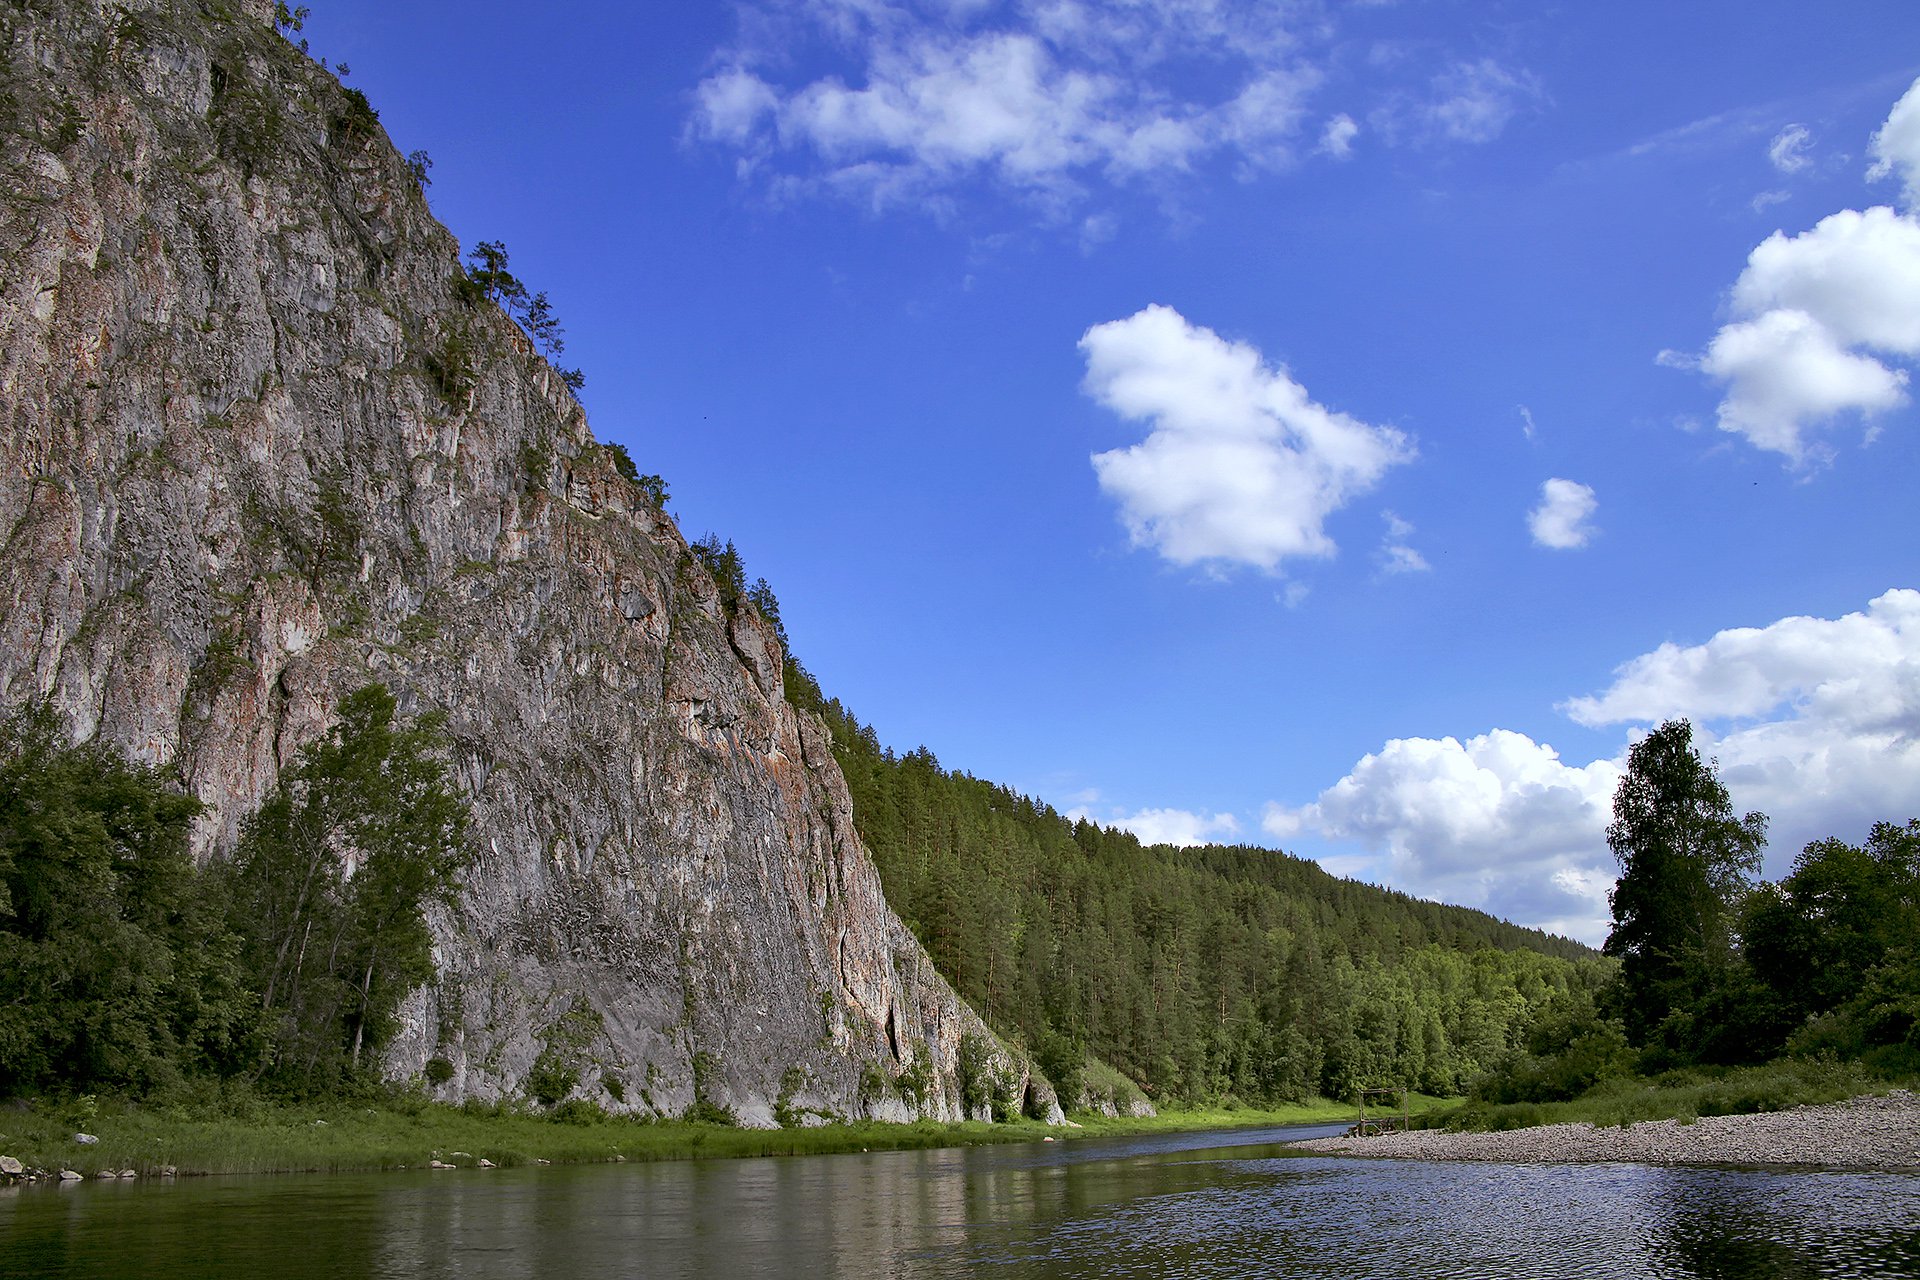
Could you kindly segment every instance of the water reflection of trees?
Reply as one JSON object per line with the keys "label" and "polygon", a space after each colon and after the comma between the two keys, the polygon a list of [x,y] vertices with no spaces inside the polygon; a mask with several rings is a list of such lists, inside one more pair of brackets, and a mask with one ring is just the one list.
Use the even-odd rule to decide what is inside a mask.
{"label": "water reflection of trees", "polygon": [[1656,1215],[1655,1252],[1684,1269],[1679,1273],[1700,1280],[1801,1280],[1805,1277],[1920,1276],[1920,1236],[1891,1201],[1879,1202],[1871,1194],[1856,1200],[1843,1175],[1780,1175],[1693,1170],[1671,1172],[1653,1184],[1664,1211]]}

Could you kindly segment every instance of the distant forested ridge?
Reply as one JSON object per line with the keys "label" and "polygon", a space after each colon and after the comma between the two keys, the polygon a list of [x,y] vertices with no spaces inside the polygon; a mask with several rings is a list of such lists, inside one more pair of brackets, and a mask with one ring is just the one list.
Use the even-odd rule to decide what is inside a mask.
{"label": "distant forested ridge", "polygon": [[1586,998],[1610,967],[1581,944],[1454,907],[1331,876],[1312,862],[1264,848],[1143,846],[1131,833],[1066,818],[1041,801],[943,767],[925,747],[898,755],[790,661],[787,696],[825,718],[853,796],[855,823],[878,864],[889,902],[920,938],[943,973],[1000,1033],[1023,1043],[1071,1104],[1086,1053],[1119,1069],[1158,1099],[1274,1103],[1390,1082],[1453,1095],[1508,1054],[1543,1007]]}

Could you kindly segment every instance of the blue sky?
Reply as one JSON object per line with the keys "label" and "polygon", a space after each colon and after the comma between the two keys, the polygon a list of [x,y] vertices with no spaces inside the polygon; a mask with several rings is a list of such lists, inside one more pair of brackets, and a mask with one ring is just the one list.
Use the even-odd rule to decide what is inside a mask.
{"label": "blue sky", "polygon": [[726,536],[775,588],[799,658],[888,742],[1150,837],[1260,842],[1321,859],[1335,870],[1599,940],[1605,933],[1609,794],[1629,740],[1668,715],[1692,715],[1740,806],[1773,815],[1772,875],[1810,839],[1920,813],[1920,582],[1916,557],[1920,422],[1908,383],[1920,333],[1920,11],[1907,0],[1835,4],[1239,3],[1234,0],[804,0],[696,5],[523,5],[317,0],[304,34],[371,99],[400,149],[431,153],[433,207],[463,241],[505,240],[515,272],[554,301],[595,431],[668,480],[683,531]]}

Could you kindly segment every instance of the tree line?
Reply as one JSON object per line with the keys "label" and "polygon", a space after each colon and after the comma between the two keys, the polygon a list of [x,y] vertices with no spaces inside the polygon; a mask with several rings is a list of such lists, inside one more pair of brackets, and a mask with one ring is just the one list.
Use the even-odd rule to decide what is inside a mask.
{"label": "tree line", "polygon": [[1065,817],[1038,800],[943,767],[925,747],[898,755],[790,660],[787,696],[825,718],[852,794],[855,825],[876,859],[889,903],[927,948],[937,967],[1001,1035],[1023,1044],[1070,1100],[1091,1058],[1111,1064],[1159,1100],[1271,1104],[1392,1083],[1453,1095],[1508,1053],[1540,1008],[1598,986],[1609,966],[1586,947],[1473,912],[1334,877],[1310,862],[1265,848],[1144,846],[1131,833]]}
{"label": "tree line", "polygon": [[1618,962],[1617,974],[1588,995],[1528,1028],[1525,1044],[1477,1087],[1481,1097],[1497,1102],[1567,1099],[1609,1078],[1679,1069],[1742,1066],[1787,1056],[1822,1055],[1858,1061],[1893,1075],[1920,1071],[1920,820],[1875,823],[1860,846],[1832,837],[1808,843],[1779,882],[1758,881],[1767,828],[1765,814],[1737,814],[1715,767],[1694,746],[1689,721],[1666,722],[1631,748],[1607,835],[1621,872],[1611,896],[1612,927],[1603,951]]}
{"label": "tree line", "polygon": [[334,730],[306,748],[244,828],[234,856],[197,869],[190,854],[190,833],[201,806],[160,770],[134,763],[96,742],[69,744],[55,714],[44,707],[18,712],[0,727],[0,1097],[58,1089],[145,1092],[191,1077],[245,1077],[290,1094],[322,1093],[372,1082],[401,998],[433,973],[424,909],[451,894],[465,856],[467,812],[440,763],[438,723],[429,718],[401,725],[391,693],[375,684],[345,697]]}

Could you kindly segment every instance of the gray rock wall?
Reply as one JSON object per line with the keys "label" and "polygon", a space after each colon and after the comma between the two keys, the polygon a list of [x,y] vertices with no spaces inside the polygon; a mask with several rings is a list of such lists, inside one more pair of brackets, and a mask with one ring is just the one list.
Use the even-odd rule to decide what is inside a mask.
{"label": "gray rock wall", "polygon": [[[779,643],[749,606],[730,614],[673,523],[619,475],[562,379],[494,305],[461,300],[457,249],[381,130],[334,80],[273,32],[259,5],[32,0],[0,12],[5,71],[0,113],[0,702],[53,701],[78,739],[97,735],[145,761],[173,766],[205,804],[197,853],[217,858],[302,745],[324,731],[341,696],[371,679],[387,683],[408,713],[444,712],[478,847],[458,907],[436,921],[439,981],[410,998],[387,1068],[404,1077],[438,1056],[454,1067],[444,1096],[494,1098],[519,1092],[543,1047],[561,1045],[581,1066],[581,1093],[613,1108],[678,1114],[701,1092],[751,1123],[770,1123],[782,1098],[796,1113],[957,1116],[961,1040],[987,1034],[886,905],[823,726],[782,699]],[[904,1100],[888,1083],[920,1063],[931,1069],[926,1097]],[[998,1068],[1028,1086],[1019,1064],[996,1048]]]}

